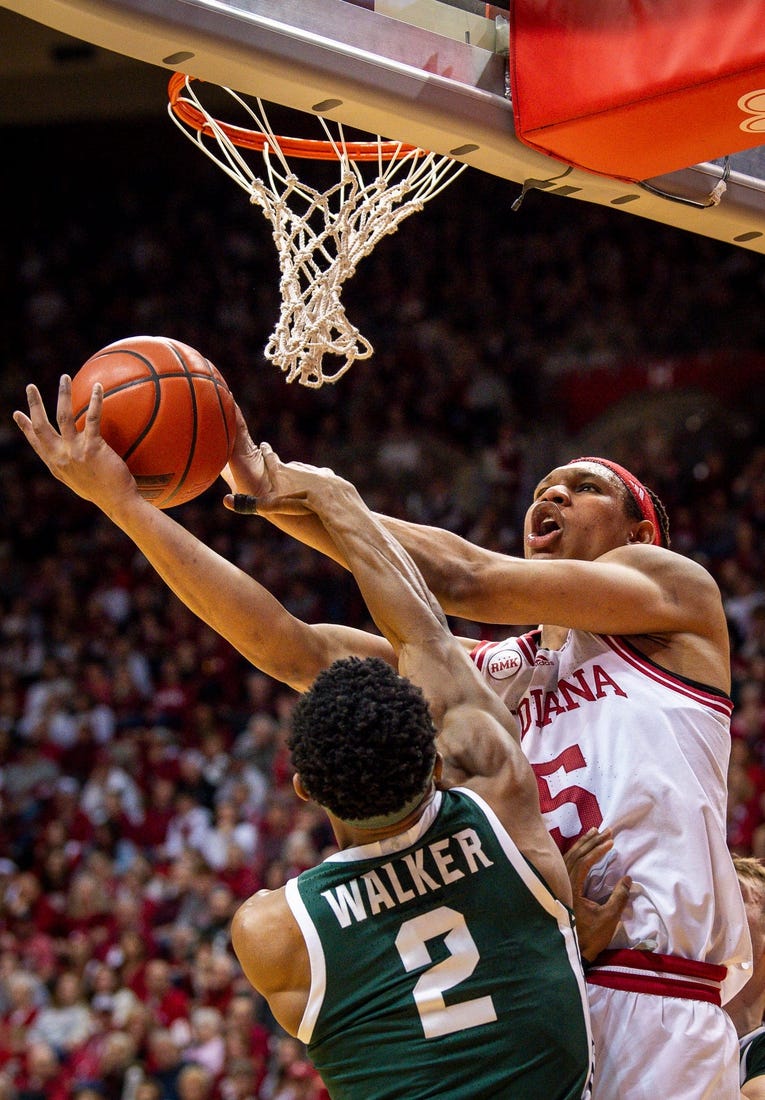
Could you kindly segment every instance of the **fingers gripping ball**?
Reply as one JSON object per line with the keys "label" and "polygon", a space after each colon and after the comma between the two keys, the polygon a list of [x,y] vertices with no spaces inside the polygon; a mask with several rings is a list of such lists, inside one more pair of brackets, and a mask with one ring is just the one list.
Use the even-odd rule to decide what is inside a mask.
{"label": "fingers gripping ball", "polygon": [[101,381],[104,391],[101,431],[105,441],[125,460],[143,497],[161,509],[174,507],[196,497],[212,485],[230,458],[236,431],[236,402],[218,369],[191,346],[164,337],[136,336],[112,343],[89,358],[72,380],[72,402],[76,428],[82,431],[93,385]]}

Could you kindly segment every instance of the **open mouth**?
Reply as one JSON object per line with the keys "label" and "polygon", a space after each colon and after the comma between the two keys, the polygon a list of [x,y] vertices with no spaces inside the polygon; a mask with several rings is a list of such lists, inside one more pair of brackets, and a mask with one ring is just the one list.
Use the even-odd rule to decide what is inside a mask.
{"label": "open mouth", "polygon": [[544,548],[555,540],[562,530],[559,510],[556,504],[548,501],[539,503],[533,510],[527,542],[536,549]]}
{"label": "open mouth", "polygon": [[535,534],[542,536],[560,530],[560,526],[554,518],[550,517],[545,517],[539,524]]}

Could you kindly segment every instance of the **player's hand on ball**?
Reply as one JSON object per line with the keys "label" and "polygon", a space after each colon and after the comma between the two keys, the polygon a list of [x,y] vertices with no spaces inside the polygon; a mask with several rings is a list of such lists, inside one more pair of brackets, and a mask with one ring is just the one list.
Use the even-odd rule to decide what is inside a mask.
{"label": "player's hand on ball", "polygon": [[[240,408],[236,407],[236,435],[232,453],[228,463],[224,468],[221,475],[227,483],[233,495],[247,495],[257,498],[270,492],[271,487],[261,449],[252,439]],[[231,510],[236,510],[231,499],[228,495],[223,502]]]}
{"label": "player's hand on ball", "polygon": [[58,432],[50,422],[38,388],[33,384],[27,385],[26,394],[30,413],[15,411],[12,417],[34,450],[55,477],[84,499],[91,501],[106,509],[110,502],[115,502],[123,495],[136,493],[135,482],[127,466],[103,438],[100,431],[103,392],[100,383],[94,384],[83,431],[78,432],[75,427],[72,407],[71,380],[67,374],[60,379],[57,406]]}
{"label": "player's hand on ball", "polygon": [[258,495],[238,493],[226,499],[227,506],[238,512],[289,515],[303,515],[316,511],[319,503],[329,493],[345,493],[356,494],[355,488],[349,483],[340,478],[330,468],[320,468],[298,462],[283,463],[267,442],[262,442],[259,449],[265,468],[267,490]]}

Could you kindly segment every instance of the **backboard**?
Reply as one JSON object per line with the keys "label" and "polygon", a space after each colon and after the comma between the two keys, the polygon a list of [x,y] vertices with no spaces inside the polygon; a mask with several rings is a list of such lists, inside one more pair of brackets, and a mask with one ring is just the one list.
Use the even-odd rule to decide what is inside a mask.
{"label": "backboard", "polygon": [[651,190],[567,166],[524,145],[516,138],[507,78],[508,22],[506,7],[470,0],[34,0],[0,0],[2,7],[84,41],[167,70],[179,71],[307,113],[314,113],[373,134],[380,134],[451,156],[475,168],[522,185],[528,181],[549,192],[607,206],[765,254],[765,148],[731,155],[726,193],[718,206],[702,206],[724,171],[720,162],[694,165],[650,181]]}

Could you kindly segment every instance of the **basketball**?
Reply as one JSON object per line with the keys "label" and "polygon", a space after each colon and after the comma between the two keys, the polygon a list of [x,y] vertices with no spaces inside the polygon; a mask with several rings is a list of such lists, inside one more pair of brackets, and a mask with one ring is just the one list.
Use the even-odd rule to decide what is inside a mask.
{"label": "basketball", "polygon": [[223,376],[213,364],[192,347],[166,337],[138,336],[119,340],[98,351],[85,362],[72,380],[72,402],[76,429],[82,431],[94,383],[101,382],[104,392],[101,432],[107,443],[124,459],[134,477],[141,495],[160,509],[171,508],[193,499],[212,485],[228,461],[233,447],[236,427],[236,404]]}

